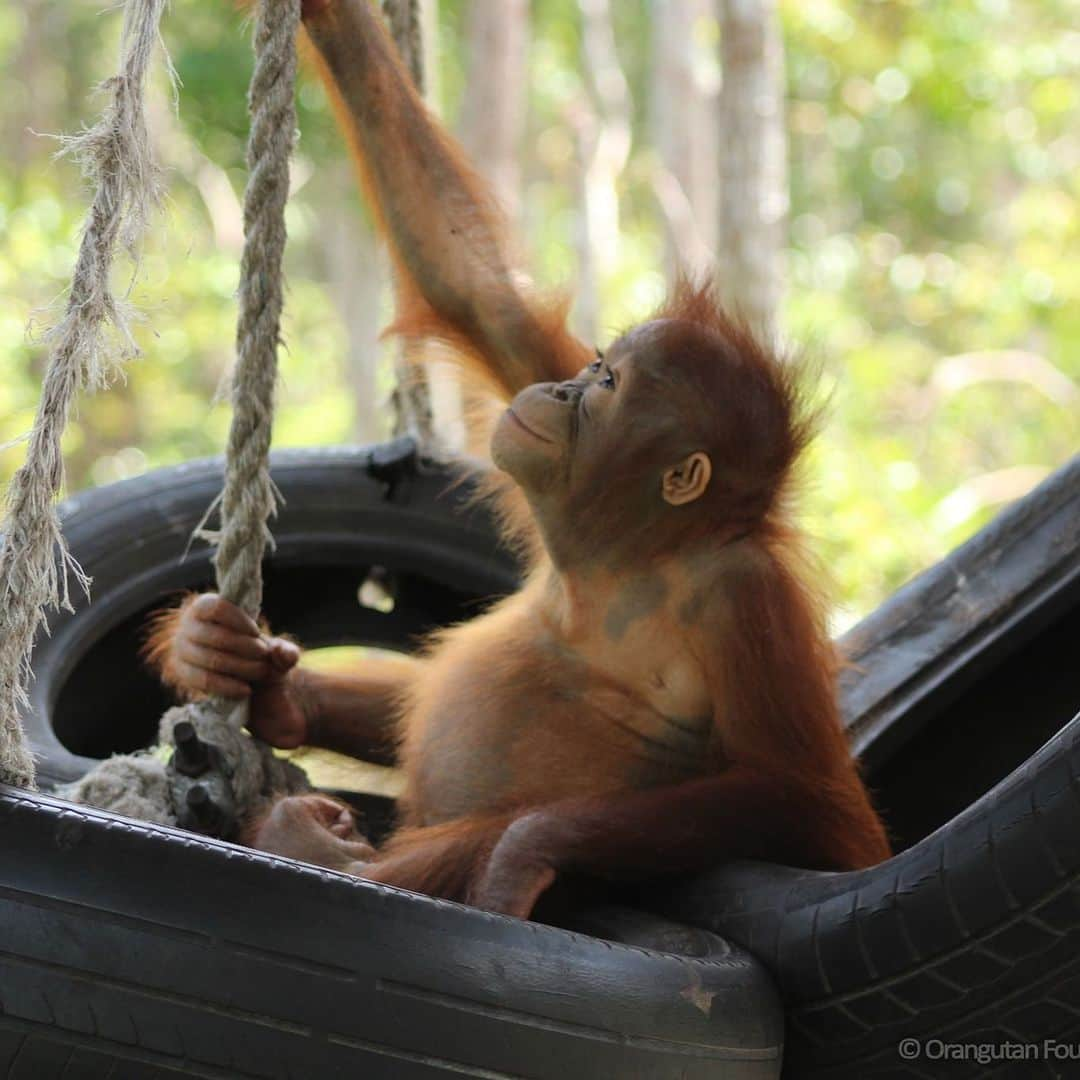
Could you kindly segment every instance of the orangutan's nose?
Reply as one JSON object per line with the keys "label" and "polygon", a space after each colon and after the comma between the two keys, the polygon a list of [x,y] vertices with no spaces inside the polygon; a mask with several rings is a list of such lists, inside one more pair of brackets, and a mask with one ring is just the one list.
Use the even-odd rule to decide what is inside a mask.
{"label": "orangutan's nose", "polygon": [[574,380],[552,385],[551,393],[557,400],[568,403],[574,403],[580,398],[582,391],[581,385]]}

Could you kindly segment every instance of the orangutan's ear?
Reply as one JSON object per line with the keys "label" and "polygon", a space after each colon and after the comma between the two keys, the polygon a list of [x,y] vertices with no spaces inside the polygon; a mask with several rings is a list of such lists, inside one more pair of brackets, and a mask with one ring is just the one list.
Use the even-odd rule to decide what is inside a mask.
{"label": "orangutan's ear", "polygon": [[712,468],[710,459],[706,452],[698,451],[691,454],[678,464],[665,472],[662,481],[662,496],[667,503],[674,506],[686,504],[697,500],[707,489],[711,476]]}

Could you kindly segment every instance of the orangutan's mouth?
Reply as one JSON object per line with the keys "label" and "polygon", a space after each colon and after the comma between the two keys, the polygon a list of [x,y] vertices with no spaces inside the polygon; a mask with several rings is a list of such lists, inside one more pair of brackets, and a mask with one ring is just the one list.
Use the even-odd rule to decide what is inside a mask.
{"label": "orangutan's mouth", "polygon": [[512,419],[520,428],[533,437],[541,441],[548,443],[553,444],[553,440],[542,435],[524,423],[512,408],[508,408],[507,412]]}

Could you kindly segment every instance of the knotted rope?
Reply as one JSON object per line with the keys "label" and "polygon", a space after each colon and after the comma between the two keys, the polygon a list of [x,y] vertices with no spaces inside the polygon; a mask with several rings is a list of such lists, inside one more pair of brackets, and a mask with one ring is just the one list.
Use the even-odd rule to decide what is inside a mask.
{"label": "knotted rope", "polygon": [[[289,187],[289,159],[295,139],[296,33],[300,17],[300,0],[259,0],[254,31],[255,64],[248,92],[250,123],[247,162],[249,173],[244,200],[244,236],[236,343],[237,357],[231,384],[232,419],[227,445],[224,487],[220,501],[222,525],[219,533],[200,528],[197,534],[218,544],[214,562],[219,593],[254,617],[260,612],[262,593],[261,561],[270,538],[267,523],[276,508],[276,492],[270,476],[269,460],[283,292],[282,261],[286,239],[284,213]],[[176,724],[190,721],[201,738],[215,744],[230,765],[232,793],[242,816],[252,813],[262,799],[310,787],[301,770],[274,757],[268,746],[241,732],[247,705],[212,699],[170,709],[160,721],[159,743],[170,746]],[[180,807],[173,807],[164,763],[158,755],[144,753],[113,756],[61,793],[71,800],[150,820],[175,824]]]}
{"label": "knotted rope", "polygon": [[28,440],[26,461],[14,476],[6,497],[7,512],[0,539],[0,781],[28,788],[35,787],[35,767],[20,726],[20,711],[28,706],[30,659],[36,633],[45,624],[45,608],[69,607],[68,572],[84,590],[89,583],[63,541],[54,500],[65,479],[60,443],[73,403],[81,389],[101,387],[138,351],[129,332],[125,299],[114,295],[109,281],[118,242],[126,248],[137,265],[139,245],[146,222],[159,197],[159,173],[150,151],[143,106],[147,68],[160,39],[159,22],[166,0],[129,0],[122,29],[119,71],[101,87],[111,95],[98,125],[67,141],[63,151],[76,155],[95,192],[85,223],[65,313],[48,337],[52,345],[37,413]]}

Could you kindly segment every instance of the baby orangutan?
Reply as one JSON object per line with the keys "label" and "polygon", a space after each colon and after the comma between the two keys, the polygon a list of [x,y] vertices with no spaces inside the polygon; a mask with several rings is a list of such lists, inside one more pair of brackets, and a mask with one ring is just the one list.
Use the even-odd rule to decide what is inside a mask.
{"label": "baby orangutan", "polygon": [[304,23],[396,263],[399,334],[440,339],[454,350],[465,376],[504,402],[489,439],[496,472],[489,493],[531,566],[523,589],[472,621],[437,634],[418,657],[369,661],[351,677],[305,671],[297,645],[263,634],[248,617],[213,594],[199,596],[157,619],[148,651],[166,681],[182,692],[251,696],[251,730],[279,748],[311,743],[379,762],[397,758],[407,777],[399,830],[376,852],[357,834],[336,803],[320,795],[285,798],[248,830],[253,846],[395,885],[523,917],[562,873],[631,879],[697,869],[744,856],[837,871],[886,859],[889,845],[848,749],[835,698],[835,660],[818,595],[808,586],[800,539],[787,518],[787,496],[793,467],[810,434],[795,369],[720,310],[709,288],[682,283],[658,315],[595,355],[566,330],[563,306],[537,301],[510,260],[504,227],[487,189],[419,100],[368,0],[307,0]]}

